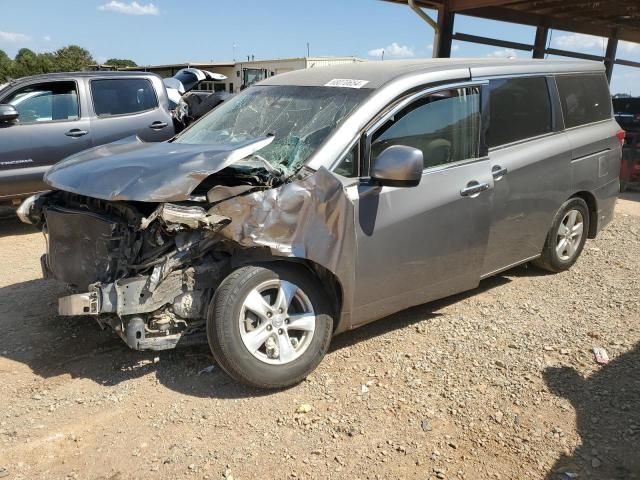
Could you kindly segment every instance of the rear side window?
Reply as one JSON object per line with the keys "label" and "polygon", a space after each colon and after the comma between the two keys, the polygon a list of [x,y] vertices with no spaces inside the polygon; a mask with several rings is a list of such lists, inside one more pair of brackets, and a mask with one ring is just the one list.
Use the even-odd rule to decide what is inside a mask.
{"label": "rear side window", "polygon": [[542,77],[525,77],[523,78],[499,79],[489,81],[490,109],[489,127],[486,133],[487,144],[490,148],[545,134],[553,131],[551,104],[546,79]]}
{"label": "rear side window", "polygon": [[585,75],[564,75],[556,77],[563,113],[566,128],[574,127],[604,120],[610,119],[612,115],[611,99],[607,82],[604,75],[583,74]]}
{"label": "rear side window", "polygon": [[155,92],[150,82],[145,79],[105,79],[91,81],[91,90],[95,112],[99,117],[108,116],[131,114],[156,108],[158,104]]}

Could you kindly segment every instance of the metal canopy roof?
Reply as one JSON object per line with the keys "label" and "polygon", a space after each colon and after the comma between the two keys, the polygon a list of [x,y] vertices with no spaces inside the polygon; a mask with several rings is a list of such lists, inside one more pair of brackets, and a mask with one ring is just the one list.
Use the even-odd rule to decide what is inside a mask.
{"label": "metal canopy roof", "polygon": [[[617,39],[640,43],[640,0],[522,0],[414,0],[417,6],[441,10],[445,9],[452,13],[458,13],[483,18],[544,27]],[[385,0],[400,4],[408,4],[409,0]]]}

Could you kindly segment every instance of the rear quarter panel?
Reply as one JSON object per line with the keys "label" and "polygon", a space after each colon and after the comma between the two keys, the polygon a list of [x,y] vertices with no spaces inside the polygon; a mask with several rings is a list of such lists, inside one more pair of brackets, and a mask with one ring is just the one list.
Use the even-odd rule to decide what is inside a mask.
{"label": "rear quarter panel", "polygon": [[621,146],[616,136],[617,132],[620,128],[615,120],[609,120],[567,130],[568,135],[573,151],[571,166],[572,188],[574,193],[586,191],[592,193],[596,199],[597,217],[596,231],[602,229],[613,217],[613,212],[619,189],[619,178],[622,154]]}

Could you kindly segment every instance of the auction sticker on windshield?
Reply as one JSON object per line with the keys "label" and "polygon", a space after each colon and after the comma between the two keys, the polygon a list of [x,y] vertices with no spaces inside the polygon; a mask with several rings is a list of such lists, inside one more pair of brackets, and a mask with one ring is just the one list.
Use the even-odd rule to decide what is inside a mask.
{"label": "auction sticker on windshield", "polygon": [[361,88],[369,82],[365,80],[349,79],[334,79],[325,84],[325,86],[330,87],[336,87],[357,88],[355,89]]}

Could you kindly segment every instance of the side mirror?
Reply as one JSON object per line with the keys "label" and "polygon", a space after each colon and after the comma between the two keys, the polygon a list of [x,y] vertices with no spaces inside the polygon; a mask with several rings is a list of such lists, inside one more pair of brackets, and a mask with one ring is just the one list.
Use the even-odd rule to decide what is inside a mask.
{"label": "side mirror", "polygon": [[0,122],[11,122],[15,120],[20,116],[18,112],[13,105],[5,104],[0,104]]}
{"label": "side mirror", "polygon": [[422,175],[424,162],[422,151],[412,147],[400,145],[393,145],[382,151],[374,160],[372,165],[371,178],[383,186],[406,187],[414,187],[419,185]]}

